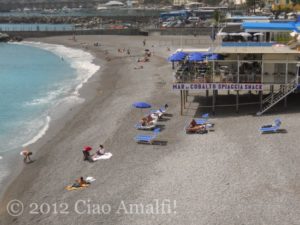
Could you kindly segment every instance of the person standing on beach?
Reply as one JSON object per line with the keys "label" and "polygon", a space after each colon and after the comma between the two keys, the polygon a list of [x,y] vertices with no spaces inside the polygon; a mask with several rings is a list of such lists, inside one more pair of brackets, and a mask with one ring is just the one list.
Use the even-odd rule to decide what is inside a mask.
{"label": "person standing on beach", "polygon": [[144,39],[143,42],[143,46],[147,45],[146,44],[146,39]]}
{"label": "person standing on beach", "polygon": [[34,153],[30,152],[26,147],[20,154],[24,156],[24,160],[23,158],[24,163],[28,163],[32,162],[31,158],[29,157]]}

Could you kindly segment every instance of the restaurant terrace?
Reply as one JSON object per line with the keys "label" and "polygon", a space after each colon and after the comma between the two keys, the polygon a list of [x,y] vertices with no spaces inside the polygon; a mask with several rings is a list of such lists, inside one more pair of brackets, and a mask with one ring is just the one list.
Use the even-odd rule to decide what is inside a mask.
{"label": "restaurant terrace", "polygon": [[[201,52],[191,52],[190,50],[180,49],[168,58],[173,63],[174,69],[176,63],[176,70],[174,74],[173,90],[181,90],[181,114],[189,91],[206,91],[207,95],[212,91],[214,99],[220,90],[236,91],[236,106],[237,112],[239,107],[239,91],[254,91],[259,94],[260,98],[258,114],[259,116],[284,98],[287,103],[287,96],[298,87],[299,65],[299,51],[292,49],[286,45],[269,42],[223,42],[221,45]],[[215,111],[215,99],[210,107]],[[267,97],[263,99],[263,95],[268,92]]]}

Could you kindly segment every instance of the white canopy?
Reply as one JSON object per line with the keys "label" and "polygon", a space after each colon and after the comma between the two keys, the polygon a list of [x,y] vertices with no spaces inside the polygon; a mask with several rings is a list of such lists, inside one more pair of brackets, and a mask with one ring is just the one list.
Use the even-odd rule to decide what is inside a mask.
{"label": "white canopy", "polygon": [[106,6],[123,6],[124,4],[122,2],[118,1],[110,1],[104,4]]}
{"label": "white canopy", "polygon": [[243,32],[239,33],[240,35],[246,37],[250,37],[251,35],[251,34],[246,32]]}
{"label": "white canopy", "polygon": [[258,32],[260,33],[254,33],[253,36],[263,36],[265,34]]}
{"label": "white canopy", "polygon": [[187,53],[200,52],[209,52],[210,50],[210,48],[195,48],[193,49],[177,49],[176,52],[183,52]]}
{"label": "white canopy", "polygon": [[227,36],[229,34],[225,32],[220,32],[216,34],[218,35],[216,36]]}

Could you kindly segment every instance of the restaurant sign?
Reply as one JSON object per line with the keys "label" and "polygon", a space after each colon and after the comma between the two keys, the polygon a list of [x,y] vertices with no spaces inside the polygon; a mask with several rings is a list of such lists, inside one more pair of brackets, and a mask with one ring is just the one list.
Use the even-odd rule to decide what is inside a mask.
{"label": "restaurant sign", "polygon": [[242,90],[251,91],[249,90],[258,91],[262,91],[263,89],[263,84],[260,84],[242,83],[197,83],[174,83],[173,86],[173,90]]}

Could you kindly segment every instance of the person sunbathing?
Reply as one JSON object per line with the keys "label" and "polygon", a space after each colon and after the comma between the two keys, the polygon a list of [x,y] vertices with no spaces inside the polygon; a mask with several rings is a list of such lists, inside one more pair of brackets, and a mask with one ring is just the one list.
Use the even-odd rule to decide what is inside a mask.
{"label": "person sunbathing", "polygon": [[186,132],[197,133],[203,133],[207,130],[206,129],[205,125],[197,125],[196,121],[193,119],[189,125],[186,129]]}
{"label": "person sunbathing", "polygon": [[140,124],[143,126],[155,125],[153,124],[155,124],[157,120],[157,116],[154,114],[149,114],[148,116],[144,117],[140,120]]}
{"label": "person sunbathing", "polygon": [[80,179],[75,180],[75,183],[71,186],[74,187],[85,187],[89,184],[91,184],[89,182],[85,181],[83,177],[78,178]]}
{"label": "person sunbathing", "polygon": [[140,121],[140,122],[142,126],[146,126],[153,125],[153,119],[150,115],[150,118],[148,115],[147,117],[143,117]]}
{"label": "person sunbathing", "polygon": [[147,126],[147,119],[144,117],[143,117],[140,122],[141,125],[143,126]]}
{"label": "person sunbathing", "polygon": [[144,68],[143,65],[141,65],[133,68],[136,70],[139,69],[143,69]]}

